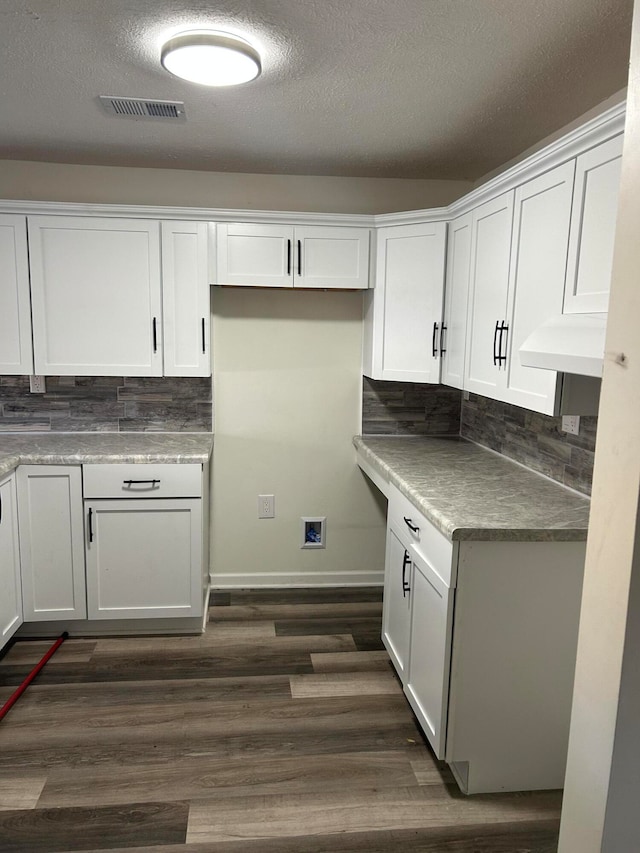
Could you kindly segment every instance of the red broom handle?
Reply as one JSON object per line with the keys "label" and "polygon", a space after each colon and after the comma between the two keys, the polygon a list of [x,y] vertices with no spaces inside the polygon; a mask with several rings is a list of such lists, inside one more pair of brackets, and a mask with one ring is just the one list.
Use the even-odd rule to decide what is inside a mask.
{"label": "red broom handle", "polygon": [[40,671],[69,635],[66,630],[55,642],[31,671],[18,688],[14,692],[0,709],[0,719],[1,721]]}

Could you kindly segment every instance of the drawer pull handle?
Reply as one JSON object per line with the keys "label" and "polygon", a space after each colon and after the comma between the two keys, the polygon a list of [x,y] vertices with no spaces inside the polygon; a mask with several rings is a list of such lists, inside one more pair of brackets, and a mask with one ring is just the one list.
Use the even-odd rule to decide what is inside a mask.
{"label": "drawer pull handle", "polygon": [[413,525],[411,518],[403,517],[406,524],[410,530],[414,533],[418,533],[420,529],[418,526]]}
{"label": "drawer pull handle", "polygon": [[162,481],[158,479],[136,480],[130,479],[128,480],[124,480],[123,483],[128,486],[137,485],[149,484],[153,487]]}
{"label": "drawer pull handle", "polygon": [[406,572],[407,566],[411,564],[411,559],[409,554],[407,550],[405,550],[403,562],[402,572],[402,576],[403,598],[404,598],[411,588],[406,579]]}

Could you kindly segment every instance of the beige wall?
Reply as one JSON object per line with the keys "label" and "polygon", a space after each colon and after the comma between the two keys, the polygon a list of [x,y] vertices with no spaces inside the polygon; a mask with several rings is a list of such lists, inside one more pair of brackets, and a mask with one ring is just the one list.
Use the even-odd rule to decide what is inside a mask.
{"label": "beige wall", "polygon": [[192,207],[372,214],[445,206],[471,189],[472,183],[464,181],[360,178],[203,172],[199,171],[75,165],[21,161],[0,161],[0,199]]}
{"label": "beige wall", "polygon": [[[212,511],[212,584],[238,584],[238,575],[262,576],[247,582],[304,584],[382,580],[384,553],[384,505],[378,493],[356,467],[352,436],[360,431],[362,314],[362,294],[357,292],[323,292],[212,288],[215,432]],[[326,550],[300,549],[300,516],[327,516]],[[257,495],[275,494],[276,518],[257,519]]]}
{"label": "beige wall", "polygon": [[637,436],[640,419],[640,291],[638,287],[640,191],[640,0],[635,1],[629,94],[604,365],[575,682],[559,853],[631,853],[640,849],[640,826],[638,822],[640,747],[640,672],[638,652],[640,617],[639,571],[640,526],[638,516],[640,477],[640,443]]}

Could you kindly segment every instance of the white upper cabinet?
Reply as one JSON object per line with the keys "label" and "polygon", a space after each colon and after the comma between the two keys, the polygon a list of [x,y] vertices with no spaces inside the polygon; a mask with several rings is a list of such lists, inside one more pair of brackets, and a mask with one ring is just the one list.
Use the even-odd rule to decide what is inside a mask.
{"label": "white upper cabinet", "polygon": [[10,215],[0,215],[0,374],[9,375],[24,375],[33,373],[31,318],[26,220],[24,216]]}
{"label": "white upper cabinet", "polygon": [[377,230],[376,286],[368,297],[365,318],[364,374],[374,379],[435,383],[440,381],[441,350],[443,345],[442,326],[446,232],[446,224],[442,222],[413,225],[384,227]]}
{"label": "white upper cabinet", "polygon": [[37,216],[29,218],[29,245],[30,249],[35,368],[36,374],[162,376],[162,339],[159,223],[145,220],[49,216]]}
{"label": "white upper cabinet", "polygon": [[473,211],[469,300],[468,309],[466,367],[465,389],[489,397],[496,398],[497,388],[502,382],[499,366],[501,362],[500,346],[503,341],[507,302],[514,202],[514,190],[490,200]]}
{"label": "white upper cabinet", "polygon": [[21,590],[17,507],[15,483],[15,476],[11,474],[8,478],[0,479],[0,648],[1,650],[23,622],[23,614]]}
{"label": "white upper cabinet", "polygon": [[507,311],[502,352],[506,360],[501,360],[500,373],[504,383],[500,396],[504,401],[549,415],[555,414],[562,380],[557,372],[522,366],[519,355],[520,347],[530,334],[547,319],[562,312],[564,282],[567,262],[567,254],[575,163],[570,161],[528,182],[516,190],[512,249]]}
{"label": "white upper cabinet", "polygon": [[441,380],[443,384],[461,389],[463,388],[467,322],[467,310],[471,248],[472,216],[470,212],[452,221],[449,226],[447,254],[443,335],[442,366],[442,375]]}
{"label": "white upper cabinet", "polygon": [[211,372],[210,351],[210,316],[207,259],[207,223],[191,221],[162,221],[162,290],[164,346],[164,376],[209,376]]}
{"label": "white upper cabinet", "polygon": [[216,284],[242,286],[335,289],[365,289],[369,287],[369,229],[334,226],[296,226],[260,224],[224,223],[217,225],[217,251]]}
{"label": "white upper cabinet", "polygon": [[623,136],[619,135],[581,155],[577,159],[565,293],[564,313],[607,312],[608,306],[619,191]]}

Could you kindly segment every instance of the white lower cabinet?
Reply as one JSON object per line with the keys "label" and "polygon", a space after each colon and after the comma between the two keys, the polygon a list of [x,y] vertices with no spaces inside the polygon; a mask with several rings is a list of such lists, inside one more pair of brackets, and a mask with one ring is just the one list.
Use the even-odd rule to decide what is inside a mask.
{"label": "white lower cabinet", "polygon": [[17,482],[23,604],[25,621],[51,621],[86,618],[86,605],[81,466],[35,465],[23,465],[18,468]]}
{"label": "white lower cabinet", "polygon": [[410,704],[436,756],[447,761],[464,793],[562,788],[566,762],[585,547],[585,542],[505,541],[449,541],[397,489],[390,488],[382,636]]}
{"label": "white lower cabinet", "polygon": [[1,650],[23,622],[23,613],[20,577],[20,557],[18,535],[18,522],[15,477],[13,474],[0,480],[0,648]]}

